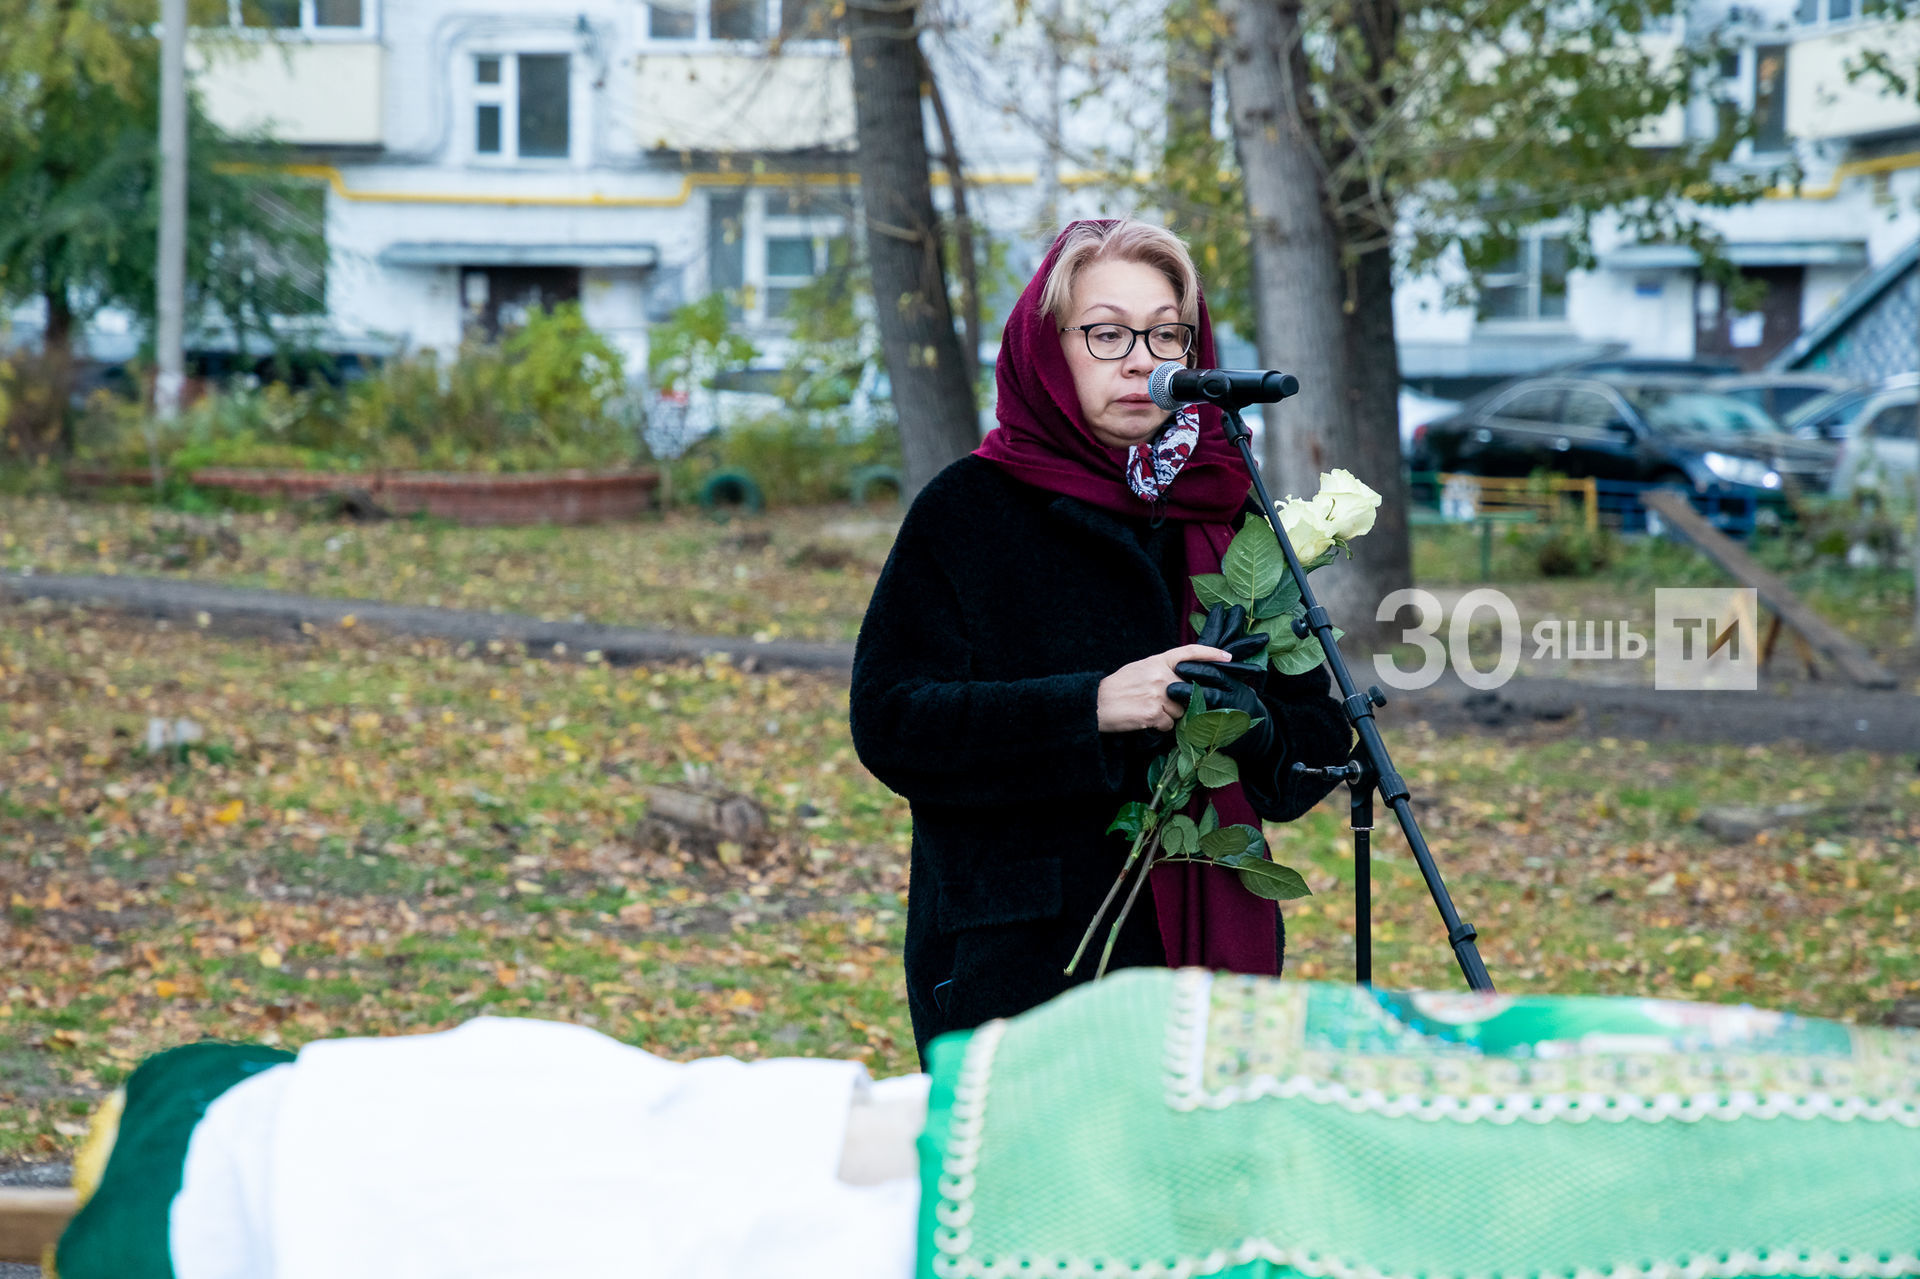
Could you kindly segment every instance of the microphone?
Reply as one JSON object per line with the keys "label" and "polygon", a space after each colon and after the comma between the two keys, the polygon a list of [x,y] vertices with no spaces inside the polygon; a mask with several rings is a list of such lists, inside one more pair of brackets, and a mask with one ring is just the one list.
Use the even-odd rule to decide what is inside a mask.
{"label": "microphone", "polygon": [[1268,370],[1189,369],[1173,360],[1159,365],[1149,377],[1148,395],[1159,408],[1173,410],[1184,404],[1203,403],[1235,407],[1256,403],[1277,402],[1298,392],[1300,383],[1295,375]]}

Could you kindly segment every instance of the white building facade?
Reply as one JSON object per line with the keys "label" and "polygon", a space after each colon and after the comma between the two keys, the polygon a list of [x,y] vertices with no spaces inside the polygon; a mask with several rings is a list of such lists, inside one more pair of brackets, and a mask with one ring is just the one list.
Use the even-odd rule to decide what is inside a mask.
{"label": "white building facade", "polygon": [[[194,84],[216,119],[233,129],[266,129],[300,149],[301,172],[327,187],[328,317],[336,334],[378,338],[398,349],[454,349],[466,334],[496,332],[530,305],[578,299],[587,318],[644,370],[649,331],[682,302],[722,289],[770,363],[780,362],[785,300],[830,264],[855,227],[851,75],[828,0],[309,0],[233,0],[230,27],[196,33]],[[1755,112],[1756,134],[1737,162],[1761,173],[1797,162],[1803,179],[1748,206],[1713,214],[1733,262],[1765,289],[1759,309],[1735,313],[1682,247],[1633,243],[1602,227],[1593,270],[1573,271],[1556,227],[1540,226],[1508,270],[1484,279],[1476,306],[1449,305],[1443,277],[1402,280],[1395,300],[1405,379],[1442,395],[1572,359],[1604,354],[1724,360],[1755,368],[1786,350],[1853,286],[1920,238],[1920,102],[1850,71],[1864,49],[1887,50],[1896,66],[1920,67],[1920,21],[1861,17],[1858,0],[1699,0],[1687,30],[1736,29],[1741,43],[1712,87]],[[1073,157],[1118,153],[1152,133],[1159,112],[1150,52],[1126,92],[1096,93],[1086,70],[1050,51],[1037,21],[1014,22],[1011,0],[959,6],[929,47],[971,182],[972,213],[1008,251],[1004,276],[1030,270],[1051,224],[1124,202],[1077,167]],[[1706,92],[1693,108],[1656,123],[1649,140],[1671,142],[1716,126]],[[1146,8],[1101,51],[1109,72],[1158,18]]]}

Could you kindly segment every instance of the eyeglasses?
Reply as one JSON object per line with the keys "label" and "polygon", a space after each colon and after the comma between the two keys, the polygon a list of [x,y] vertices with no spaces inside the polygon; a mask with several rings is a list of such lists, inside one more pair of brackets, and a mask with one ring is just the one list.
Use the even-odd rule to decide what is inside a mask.
{"label": "eyeglasses", "polygon": [[1119,360],[1129,355],[1139,337],[1144,337],[1151,357],[1162,360],[1177,360],[1183,358],[1191,348],[1195,334],[1194,326],[1183,323],[1168,323],[1141,330],[1111,323],[1064,327],[1059,332],[1082,332],[1090,355],[1096,359],[1106,361]]}

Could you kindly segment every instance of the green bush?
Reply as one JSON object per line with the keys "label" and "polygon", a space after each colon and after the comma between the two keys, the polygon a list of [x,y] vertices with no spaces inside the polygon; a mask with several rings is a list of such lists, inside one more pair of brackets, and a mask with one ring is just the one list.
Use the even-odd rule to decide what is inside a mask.
{"label": "green bush", "polygon": [[[468,343],[454,360],[442,363],[432,352],[390,362],[371,378],[340,388],[292,390],[280,384],[226,390],[199,400],[161,433],[159,452],[169,471],[186,472],[206,466],[249,466],[358,471],[411,469],[496,472],[575,468],[604,469],[634,463],[642,453],[620,354],[586,324],[576,303],[534,312],[524,326],[498,344]],[[81,459],[98,464],[146,466],[150,421],[140,406],[106,400],[92,407],[81,430]]]}
{"label": "green bush", "polygon": [[1614,539],[1605,528],[1590,533],[1585,527],[1564,523],[1556,523],[1550,527],[1545,537],[1536,545],[1536,564],[1543,577],[1591,577],[1607,567],[1614,558]]}
{"label": "green bush", "polygon": [[705,479],[722,470],[737,470],[753,478],[770,505],[814,505],[848,500],[853,475],[866,466],[881,465],[900,467],[898,432],[888,425],[861,433],[829,415],[813,415],[814,420],[785,412],[740,422],[701,440],[672,465],[671,486],[676,501],[692,501]]}

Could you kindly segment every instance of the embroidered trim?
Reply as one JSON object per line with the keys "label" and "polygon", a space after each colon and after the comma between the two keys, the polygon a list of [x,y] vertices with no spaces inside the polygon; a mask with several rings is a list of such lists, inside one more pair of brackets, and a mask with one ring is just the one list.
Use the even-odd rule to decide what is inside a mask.
{"label": "embroidered trim", "polygon": [[[936,1271],[962,1279],[991,1279],[1014,1274],[1043,1274],[1079,1279],[1125,1274],[1145,1279],[1193,1279],[1259,1260],[1289,1268],[1316,1279],[1485,1279],[1464,1273],[1386,1271],[1299,1247],[1282,1247],[1264,1239],[1248,1239],[1231,1248],[1218,1248],[1207,1254],[1132,1264],[1109,1258],[1032,1257],[1025,1256],[991,1259],[966,1257],[937,1259]],[[1748,1276],[1787,1276],[1898,1279],[1920,1273],[1920,1253],[1862,1255],[1853,1251],[1819,1251],[1788,1247],[1771,1249],[1737,1250],[1638,1264],[1622,1264],[1604,1269],[1589,1267],[1508,1273],[1508,1279],[1744,1279]]]}
{"label": "embroidered trim", "polygon": [[[1497,1079],[1473,1078],[1466,1062],[1428,1062],[1446,1091],[1398,1091],[1343,1082],[1304,1045],[1309,989],[1299,985],[1268,985],[1257,1010],[1223,1005],[1211,974],[1184,970],[1176,979],[1168,1011],[1165,1100],[1174,1110],[1218,1109],[1263,1098],[1295,1099],[1393,1118],[1497,1124],[1639,1120],[1643,1122],[1792,1118],[1802,1120],[1889,1122],[1920,1129],[1920,1106],[1899,1100],[1740,1087],[1697,1091],[1566,1090],[1497,1089]],[[1239,1044],[1232,1084],[1208,1087],[1209,1067],[1224,1077],[1224,1063],[1210,1061],[1209,1038],[1229,1027],[1254,1047]],[[1371,1078],[1392,1080],[1398,1063],[1390,1056],[1372,1063]],[[1255,1031],[1245,1024],[1258,1015],[1267,1019]],[[1257,989],[1243,980],[1233,988]]]}
{"label": "embroidered trim", "polygon": [[970,1222],[973,1214],[974,1174],[982,1139],[982,1127],[993,1058],[1006,1028],[1006,1020],[992,1020],[977,1029],[969,1041],[956,1084],[946,1150],[937,1184],[939,1198],[934,1207],[936,1223],[932,1242],[941,1255],[934,1259],[936,1274],[961,1275],[973,1272],[951,1268],[971,1244]]}

